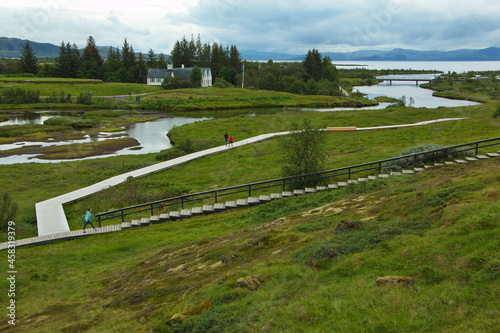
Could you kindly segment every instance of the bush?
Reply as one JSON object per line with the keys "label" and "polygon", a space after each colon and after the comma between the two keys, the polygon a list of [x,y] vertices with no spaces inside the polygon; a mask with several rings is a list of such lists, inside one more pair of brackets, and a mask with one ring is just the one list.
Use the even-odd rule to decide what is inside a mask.
{"label": "bush", "polygon": [[500,118],[500,104],[493,113],[493,118]]}
{"label": "bush", "polygon": [[39,103],[40,99],[40,95],[39,91],[28,90],[16,87],[5,89],[0,92],[0,104],[24,104]]}
{"label": "bush", "polygon": [[9,221],[12,221],[17,217],[18,207],[17,203],[13,201],[13,200],[7,192],[4,193],[4,194],[0,196],[0,227],[1,229],[5,229]]}
{"label": "bush", "polygon": [[229,88],[234,87],[231,83],[221,78],[217,78],[213,84],[213,87],[220,88]]}
{"label": "bush", "polygon": [[94,121],[88,119],[84,119],[76,117],[53,117],[44,121],[44,125],[55,125],[70,126],[76,129],[87,128],[91,128],[97,125]]}
{"label": "bush", "polygon": [[163,81],[161,87],[164,89],[174,89],[189,88],[193,87],[193,86],[192,82],[188,79],[186,79],[178,77],[166,77]]}
{"label": "bush", "polygon": [[92,104],[92,94],[89,92],[85,92],[87,93],[80,93],[79,97],[77,97],[76,103],[79,104],[85,104],[89,105]]}

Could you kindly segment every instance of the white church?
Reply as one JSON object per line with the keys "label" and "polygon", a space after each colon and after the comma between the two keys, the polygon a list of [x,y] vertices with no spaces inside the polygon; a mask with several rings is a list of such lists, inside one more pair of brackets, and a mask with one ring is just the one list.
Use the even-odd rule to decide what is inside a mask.
{"label": "white church", "polygon": [[[173,64],[170,60],[167,65],[167,69],[148,69],[147,80],[147,85],[157,86],[161,85],[165,77],[178,77],[185,78],[189,80],[193,67],[185,68],[183,64],[180,68],[173,68]],[[210,68],[200,68],[202,73],[202,80],[201,87],[212,87],[212,76]]]}

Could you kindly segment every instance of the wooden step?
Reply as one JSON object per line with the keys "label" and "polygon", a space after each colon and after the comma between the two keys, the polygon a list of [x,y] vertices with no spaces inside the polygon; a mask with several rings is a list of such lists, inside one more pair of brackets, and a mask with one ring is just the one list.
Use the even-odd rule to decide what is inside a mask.
{"label": "wooden step", "polygon": [[378,174],[378,177],[381,178],[388,178],[389,176],[389,174]]}
{"label": "wooden step", "polygon": [[249,197],[247,200],[247,204],[253,206],[253,205],[257,205],[260,204],[260,198],[256,197]]}
{"label": "wooden step", "polygon": [[192,216],[192,212],[191,209],[182,209],[180,212],[180,217],[183,218],[187,218]]}
{"label": "wooden step", "polygon": [[476,155],[476,158],[479,159],[489,159],[490,157],[486,155]]}
{"label": "wooden step", "polygon": [[225,203],[226,210],[228,208],[237,208],[237,202],[235,201],[229,201]]}
{"label": "wooden step", "polygon": [[492,157],[500,157],[500,154],[498,153],[486,153],[487,156]]}
{"label": "wooden step", "polygon": [[466,157],[465,159],[468,161],[478,161],[478,159],[474,157]]}
{"label": "wooden step", "polygon": [[202,215],[204,212],[202,207],[193,207],[191,210],[191,214],[194,216]]}
{"label": "wooden step", "polygon": [[134,227],[142,226],[141,225],[141,220],[132,220],[131,222],[131,226]]}
{"label": "wooden step", "polygon": [[203,205],[202,209],[204,213],[213,213],[215,210],[214,205]]}
{"label": "wooden step", "polygon": [[272,200],[281,199],[283,197],[282,193],[273,193],[271,194],[271,198]]}
{"label": "wooden step", "polygon": [[369,181],[370,180],[375,180],[379,178],[376,176],[368,176]]}
{"label": "wooden step", "polygon": [[339,184],[329,184],[328,187],[330,189],[338,189],[340,187]]}
{"label": "wooden step", "polygon": [[459,159],[455,160],[456,163],[461,164],[466,164],[469,162],[467,161],[462,159]]}
{"label": "wooden step", "polygon": [[146,226],[150,225],[150,219],[148,218],[142,218],[140,221],[141,226]]}
{"label": "wooden step", "polygon": [[348,180],[347,184],[348,183],[350,185],[356,184],[359,182],[356,180]]}
{"label": "wooden step", "polygon": [[262,202],[268,202],[272,200],[271,197],[271,195],[260,195],[259,197],[259,201]]}
{"label": "wooden step", "polygon": [[405,174],[414,174],[416,173],[415,170],[407,169],[409,170],[402,170],[402,172],[400,173]]}
{"label": "wooden step", "polygon": [[160,217],[160,222],[164,222],[170,220],[170,217],[168,213],[162,213],[164,214],[160,214],[159,219]]}
{"label": "wooden step", "polygon": [[172,220],[176,220],[181,218],[181,212],[179,211],[173,211],[169,212],[169,218]]}
{"label": "wooden step", "polygon": [[358,178],[357,181],[360,182],[365,182],[369,180],[366,176],[366,178],[364,177],[360,177],[362,178]]}
{"label": "wooden step", "polygon": [[348,182],[338,182],[338,186],[341,187],[345,187],[349,185]]}
{"label": "wooden step", "polygon": [[132,227],[131,222],[125,222],[121,223],[121,228],[123,229]]}
{"label": "wooden step", "polygon": [[305,194],[305,191],[301,189],[296,189],[294,190],[293,191],[293,195],[301,195]]}
{"label": "wooden step", "polygon": [[307,187],[309,188],[305,188],[304,191],[306,193],[313,193],[317,192],[317,188],[315,188]]}
{"label": "wooden step", "polygon": [[155,224],[160,223],[160,216],[151,216],[150,219],[151,224]]}
{"label": "wooden step", "polygon": [[291,197],[293,196],[293,192],[289,191],[283,191],[282,193],[282,197]]}
{"label": "wooden step", "polygon": [[236,201],[236,205],[237,207],[241,207],[248,206],[248,200],[246,199],[237,199]]}
{"label": "wooden step", "polygon": [[322,191],[328,189],[328,187],[324,186],[318,186],[316,187],[317,191]]}
{"label": "wooden step", "polygon": [[222,211],[226,209],[226,207],[225,203],[217,203],[215,204],[214,205],[214,211]]}

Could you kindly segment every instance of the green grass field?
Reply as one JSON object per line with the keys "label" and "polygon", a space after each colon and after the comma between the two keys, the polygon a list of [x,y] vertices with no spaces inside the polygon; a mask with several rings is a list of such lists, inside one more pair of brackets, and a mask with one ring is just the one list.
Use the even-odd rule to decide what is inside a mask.
{"label": "green grass field", "polygon": [[[1,332],[33,331],[40,332],[270,332],[496,332],[500,325],[498,277],[500,272],[498,230],[500,215],[500,159],[491,159],[465,165],[451,165],[429,169],[421,173],[366,182],[345,188],[275,201],[257,206],[112,233],[36,246],[17,247],[16,252],[16,327],[0,322]],[[172,139],[179,144],[189,139],[195,148],[221,145],[225,130],[239,141],[259,134],[289,130],[291,122],[307,117],[316,126],[378,126],[410,123],[441,118],[466,118],[462,120],[402,129],[328,133],[328,169],[388,158],[406,148],[424,144],[454,145],[499,136],[500,120],[491,116],[498,106],[498,100],[489,99],[486,104],[470,107],[427,109],[401,107],[384,110],[329,112],[309,112],[287,109],[280,113],[253,117],[235,115],[178,127],[171,132]],[[278,138],[202,158],[119,186],[66,206],[65,210],[72,229],[81,229],[81,215],[90,205],[95,213],[122,206],[162,198],[172,193],[194,192],[274,178],[280,175]],[[49,164],[0,165],[0,185],[21,207],[16,225],[16,238],[36,236],[34,204],[122,173],[157,163],[155,154]],[[383,276],[406,276],[415,279],[412,285],[377,286],[376,279]],[[238,285],[238,279],[253,275],[258,284],[249,289]],[[351,221],[348,233],[334,233],[342,220]],[[0,289],[9,290],[9,282],[3,278]],[[221,258],[234,256],[233,260],[223,264]]]}
{"label": "green grass field", "polygon": [[[488,332],[495,332],[499,325],[498,292],[498,221],[500,210],[499,159],[464,166],[458,165],[427,170],[419,174],[369,182],[343,189],[281,200],[257,206],[93,237],[17,249],[17,327],[1,324],[2,332],[16,332],[20,326],[26,331],[49,332],[124,332]],[[409,286],[399,285],[377,286],[375,281],[379,276],[411,276],[415,283]],[[238,279],[247,276],[261,276],[260,284],[254,290],[236,286]],[[333,233],[340,220],[350,220],[355,228],[343,234]],[[221,257],[237,255],[233,261],[223,264]],[[0,285],[6,290],[6,280]]]}

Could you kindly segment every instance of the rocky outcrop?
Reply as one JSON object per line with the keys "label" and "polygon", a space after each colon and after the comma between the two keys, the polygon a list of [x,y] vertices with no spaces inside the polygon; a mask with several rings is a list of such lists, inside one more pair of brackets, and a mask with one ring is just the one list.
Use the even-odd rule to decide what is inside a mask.
{"label": "rocky outcrop", "polygon": [[251,275],[253,276],[249,276],[243,277],[238,279],[235,285],[235,288],[247,288],[250,290],[256,290],[264,281],[263,277],[260,275]]}

